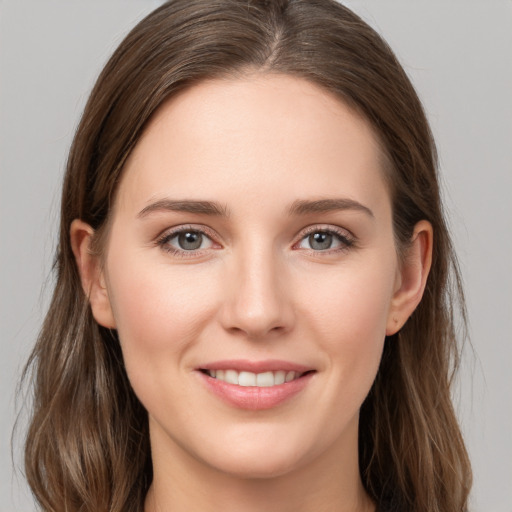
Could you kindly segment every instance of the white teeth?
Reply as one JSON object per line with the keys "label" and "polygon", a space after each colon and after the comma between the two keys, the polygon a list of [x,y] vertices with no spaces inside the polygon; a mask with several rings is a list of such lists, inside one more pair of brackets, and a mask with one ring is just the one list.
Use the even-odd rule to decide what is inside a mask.
{"label": "white teeth", "polygon": [[238,385],[238,372],[234,370],[225,370],[225,376],[224,378],[225,382]]}
{"label": "white teeth", "polygon": [[255,386],[256,384],[256,374],[249,372],[244,372],[244,371],[239,373],[238,380],[238,384],[241,386]]}
{"label": "white teeth", "polygon": [[259,387],[269,387],[274,385],[274,374],[271,372],[266,372],[264,373],[260,373],[256,375],[256,385]]}
{"label": "white teeth", "polygon": [[270,371],[256,374],[256,373],[244,371],[238,372],[235,370],[229,369],[227,370],[208,370],[207,373],[212,377],[225,382],[242,386],[271,387],[275,385],[279,385],[290,382],[301,376],[301,373],[293,371],[288,371],[288,372],[281,370],[274,372]]}
{"label": "white teeth", "polygon": [[274,375],[274,384],[277,385],[283,384],[285,381],[285,371],[276,371]]}
{"label": "white teeth", "polygon": [[295,373],[294,371],[290,371],[286,373],[285,382],[289,382],[295,379]]}

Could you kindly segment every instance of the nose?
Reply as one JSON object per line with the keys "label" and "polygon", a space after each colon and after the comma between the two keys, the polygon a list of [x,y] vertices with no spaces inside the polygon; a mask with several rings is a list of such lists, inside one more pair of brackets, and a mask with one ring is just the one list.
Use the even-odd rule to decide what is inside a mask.
{"label": "nose", "polygon": [[221,319],[224,329],[236,334],[242,334],[251,339],[260,339],[270,336],[290,331],[294,323],[294,313],[291,299],[292,289],[286,277],[287,273],[282,262],[269,250],[250,251],[238,257],[233,256],[233,264],[229,270],[225,285],[226,293],[221,312]]}

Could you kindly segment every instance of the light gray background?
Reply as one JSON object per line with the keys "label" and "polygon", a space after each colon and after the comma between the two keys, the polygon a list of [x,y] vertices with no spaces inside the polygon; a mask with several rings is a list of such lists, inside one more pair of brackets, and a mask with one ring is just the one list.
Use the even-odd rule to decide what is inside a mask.
{"label": "light gray background", "polygon": [[[512,307],[512,154],[512,2],[508,0],[353,0],[346,3],[382,33],[395,50],[413,80],[426,107],[439,146],[446,206],[465,278],[475,356],[467,354],[455,399],[474,466],[475,482],[471,510],[485,512],[512,512]],[[15,418],[15,388],[22,367],[41,323],[51,287],[50,270],[56,237],[60,181],[70,141],[88,93],[99,70],[128,29],[145,14],[161,3],[156,0],[0,0],[0,241],[1,245],[0,286],[1,347],[0,371],[0,512],[35,510],[20,472],[12,471],[9,435]],[[20,467],[19,442],[15,444],[15,464]]]}

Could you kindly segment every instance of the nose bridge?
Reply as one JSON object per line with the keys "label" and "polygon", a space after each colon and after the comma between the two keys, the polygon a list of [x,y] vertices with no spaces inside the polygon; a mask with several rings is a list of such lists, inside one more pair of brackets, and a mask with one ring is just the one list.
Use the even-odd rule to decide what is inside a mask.
{"label": "nose bridge", "polygon": [[240,247],[238,251],[234,251],[232,264],[229,273],[229,278],[232,284],[230,296],[224,305],[224,326],[231,331],[243,331],[248,337],[262,337],[272,332],[288,330],[292,322],[291,306],[287,294],[282,262],[269,241],[263,243],[253,240]]}

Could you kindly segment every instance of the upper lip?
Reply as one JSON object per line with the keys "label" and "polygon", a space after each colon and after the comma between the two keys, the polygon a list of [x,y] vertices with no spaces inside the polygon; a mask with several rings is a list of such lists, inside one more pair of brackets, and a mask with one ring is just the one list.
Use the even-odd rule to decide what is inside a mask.
{"label": "upper lip", "polygon": [[288,361],[280,360],[266,360],[256,361],[237,359],[239,360],[224,360],[208,363],[198,367],[198,370],[234,370],[239,372],[244,371],[255,373],[262,373],[270,371],[277,371],[281,370],[288,371],[294,371],[300,373],[314,370],[315,369],[301,364]]}

